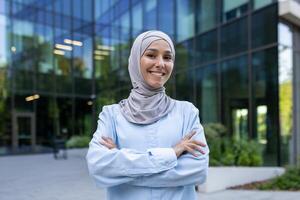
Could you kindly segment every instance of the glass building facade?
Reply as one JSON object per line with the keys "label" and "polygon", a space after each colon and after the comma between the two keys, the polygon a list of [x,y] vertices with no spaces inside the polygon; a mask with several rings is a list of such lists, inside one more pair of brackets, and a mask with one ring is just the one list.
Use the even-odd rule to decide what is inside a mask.
{"label": "glass building facade", "polygon": [[176,47],[176,59],[174,72],[166,87],[169,95],[177,99],[191,101],[199,110],[202,124],[217,122],[224,124],[235,138],[255,138],[264,148],[264,165],[282,165],[287,163],[289,158],[289,145],[293,130],[292,71],[292,33],[289,24],[281,21],[278,15],[278,2],[273,0],[96,0],[0,0],[0,156],[17,152],[48,151],[54,138],[63,136],[69,138],[73,135],[91,135],[95,128],[98,114],[103,105],[115,103],[128,96],[131,86],[127,68],[128,57],[131,45],[135,37],[140,33],[147,30],[156,29],[164,31],[174,40]]}

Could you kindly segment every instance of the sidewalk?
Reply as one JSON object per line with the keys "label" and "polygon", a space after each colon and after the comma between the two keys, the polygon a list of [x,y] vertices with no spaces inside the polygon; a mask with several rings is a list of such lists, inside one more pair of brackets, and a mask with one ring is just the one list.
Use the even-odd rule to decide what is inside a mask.
{"label": "sidewalk", "polygon": [[[68,160],[54,160],[52,154],[47,154],[20,156],[14,156],[0,157],[0,199],[3,200],[105,200],[105,191],[95,187],[94,183],[88,175],[85,158],[86,149],[80,150],[68,150]],[[199,193],[199,199],[204,200],[257,200],[266,200],[270,199],[275,200],[296,200],[300,199],[300,192],[268,192],[254,191],[232,190],[226,190],[221,192],[209,193]]]}

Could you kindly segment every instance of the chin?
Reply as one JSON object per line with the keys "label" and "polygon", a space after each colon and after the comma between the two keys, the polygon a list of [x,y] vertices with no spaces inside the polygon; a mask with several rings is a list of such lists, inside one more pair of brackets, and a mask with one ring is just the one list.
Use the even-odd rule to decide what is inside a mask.
{"label": "chin", "polygon": [[161,87],[164,85],[160,83],[150,83],[152,84],[148,84],[153,88],[156,89]]}

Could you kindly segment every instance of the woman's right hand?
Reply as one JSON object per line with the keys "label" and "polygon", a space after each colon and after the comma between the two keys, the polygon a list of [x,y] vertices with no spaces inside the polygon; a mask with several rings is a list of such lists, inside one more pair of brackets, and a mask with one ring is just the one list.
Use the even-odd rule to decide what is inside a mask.
{"label": "woman's right hand", "polygon": [[205,153],[201,148],[201,147],[205,147],[206,145],[205,143],[192,139],[192,138],[196,133],[196,131],[192,131],[192,132],[186,135],[180,142],[176,144],[173,148],[176,154],[177,158],[181,156],[182,154],[186,152],[190,153],[196,157],[197,157],[197,155],[195,151],[199,151],[200,153],[205,154]]}
{"label": "woman's right hand", "polygon": [[102,142],[100,139],[100,144],[101,144],[108,148],[108,149],[112,149],[117,148],[116,144],[114,143],[112,139],[108,137],[102,136],[101,139],[102,137]]}

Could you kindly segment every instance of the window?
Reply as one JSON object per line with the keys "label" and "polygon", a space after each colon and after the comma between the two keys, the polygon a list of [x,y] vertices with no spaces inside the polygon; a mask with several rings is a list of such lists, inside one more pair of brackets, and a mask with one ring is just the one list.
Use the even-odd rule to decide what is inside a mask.
{"label": "window", "polygon": [[187,101],[194,102],[194,70],[183,70],[177,73],[176,74],[176,99]]}
{"label": "window", "polygon": [[247,24],[247,20],[248,19],[244,18],[242,19],[237,21],[221,28],[221,55],[223,56],[227,56],[235,53],[239,53],[243,51],[247,50],[248,44],[248,37]]}
{"label": "window", "polygon": [[6,17],[0,14],[0,42],[1,46],[0,51],[0,69],[8,67],[8,62],[9,54],[10,54],[9,52],[14,50],[14,48],[9,46],[9,41],[7,38],[8,33],[7,31],[9,27],[8,26],[9,23],[8,22]]}
{"label": "window", "polygon": [[268,5],[272,3],[273,0],[254,0],[253,3],[253,7],[255,10],[263,7]]}
{"label": "window", "polygon": [[202,63],[208,62],[213,60],[217,58],[217,32],[218,31],[214,30],[198,36],[196,37],[195,38],[195,64],[196,66]]}
{"label": "window", "polygon": [[134,38],[142,32],[143,27],[143,23],[142,18],[143,20],[142,9],[142,4],[140,3],[136,4],[132,9],[132,30],[133,36]]}
{"label": "window", "polygon": [[176,44],[176,52],[175,65],[175,69],[177,70],[184,68],[192,67],[193,65],[194,54],[193,47],[193,41],[192,39],[178,44]]}
{"label": "window", "polygon": [[277,5],[276,5],[260,10],[252,16],[252,29],[251,31],[252,33],[252,47],[254,48],[272,43],[275,43],[277,40],[277,28],[278,20]]}
{"label": "window", "polygon": [[177,0],[177,18],[176,16],[177,22],[177,41],[180,42],[192,37],[195,35],[195,22],[194,5],[194,1],[192,0]]}
{"label": "window", "polygon": [[237,18],[247,13],[248,9],[248,0],[223,0],[223,9],[222,14],[223,22],[228,21],[232,19]]}
{"label": "window", "polygon": [[242,138],[248,138],[248,97],[249,99],[248,90],[248,77],[247,56],[241,56],[239,57],[224,61],[221,66],[222,74],[222,85],[222,111],[221,111],[223,122],[230,131],[233,137],[237,139]]}
{"label": "window", "polygon": [[144,4],[145,9],[144,16],[144,28],[147,30],[152,29],[156,29],[157,25],[157,11],[156,13],[157,4],[156,0],[145,0],[147,1],[143,1],[145,5]]}
{"label": "window", "polygon": [[218,122],[218,93],[217,72],[217,66],[215,65],[207,65],[209,66],[201,67],[196,69],[196,75],[195,79],[196,83],[196,98],[197,106],[200,112],[200,118],[202,123],[205,123]]}
{"label": "window", "polygon": [[217,18],[217,4],[216,0],[202,0],[200,1],[196,1],[197,7],[197,18],[196,16],[197,24],[197,33],[200,33],[206,31],[215,27],[216,26]]}
{"label": "window", "polygon": [[166,33],[167,33],[171,38],[173,34],[174,36],[174,1],[172,1],[158,0],[158,26],[159,30],[161,30]]}
{"label": "window", "polygon": [[263,145],[265,157],[266,157],[264,165],[277,165],[277,156],[278,150],[277,141],[279,129],[278,124],[278,107],[279,109],[278,101],[278,60],[277,47],[269,49],[254,53],[252,62],[253,68],[253,74],[254,104],[256,119],[256,127],[255,131],[259,142]]}
{"label": "window", "polygon": [[9,12],[8,5],[10,4],[5,0],[0,0],[0,14],[8,14]]}

